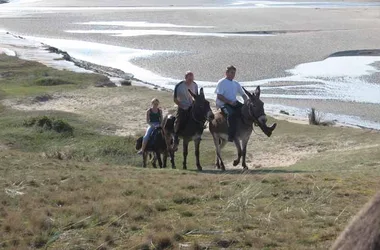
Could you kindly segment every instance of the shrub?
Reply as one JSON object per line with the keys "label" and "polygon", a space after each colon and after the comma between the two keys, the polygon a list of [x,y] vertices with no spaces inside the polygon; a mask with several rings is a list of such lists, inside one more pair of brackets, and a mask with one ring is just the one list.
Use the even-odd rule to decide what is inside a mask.
{"label": "shrub", "polygon": [[309,120],[309,125],[329,126],[331,126],[335,124],[335,122],[333,121],[322,121],[322,115],[318,113],[315,109],[316,108],[312,108],[311,111],[308,116]]}
{"label": "shrub", "polygon": [[24,126],[26,127],[30,127],[34,126],[40,128],[44,130],[52,130],[58,133],[65,133],[72,134],[74,129],[70,124],[65,121],[58,119],[50,118],[46,116],[41,116],[43,117],[34,117],[24,120],[23,125]]}
{"label": "shrub", "polygon": [[312,125],[320,125],[321,120],[321,116],[316,112],[315,108],[311,108],[311,110],[309,114],[308,113],[309,124]]}
{"label": "shrub", "polygon": [[48,118],[50,117],[44,116],[42,117],[41,117],[36,120],[36,124],[35,125],[42,128],[46,130],[48,130],[52,129],[52,119]]}
{"label": "shrub", "polygon": [[50,77],[43,77],[45,78],[40,78],[34,81],[34,85],[41,86],[53,86],[64,85],[73,84],[75,83],[71,82],[58,78]]}
{"label": "shrub", "polygon": [[43,95],[36,96],[33,100],[33,102],[46,102],[53,99],[53,97],[51,95],[47,94],[41,94]]}
{"label": "shrub", "polygon": [[52,125],[52,129],[58,133],[68,133],[72,134],[73,132],[73,128],[70,124],[65,121],[58,119],[59,120],[54,120]]}

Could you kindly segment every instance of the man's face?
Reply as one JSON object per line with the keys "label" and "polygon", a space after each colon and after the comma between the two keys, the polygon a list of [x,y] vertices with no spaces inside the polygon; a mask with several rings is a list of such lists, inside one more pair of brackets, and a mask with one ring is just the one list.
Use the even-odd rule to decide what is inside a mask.
{"label": "man's face", "polygon": [[230,70],[226,72],[226,78],[230,80],[233,80],[235,77],[236,71],[234,70]]}
{"label": "man's face", "polygon": [[186,75],[186,79],[185,77],[186,82],[190,83],[194,81],[194,74],[192,73],[190,73]]}

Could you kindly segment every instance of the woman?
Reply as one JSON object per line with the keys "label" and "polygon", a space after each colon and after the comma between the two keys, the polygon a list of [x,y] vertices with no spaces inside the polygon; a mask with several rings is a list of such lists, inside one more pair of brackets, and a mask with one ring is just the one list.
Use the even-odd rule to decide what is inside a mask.
{"label": "woman", "polygon": [[147,129],[143,139],[142,147],[138,154],[142,154],[144,153],[149,140],[149,138],[154,129],[160,126],[163,120],[162,111],[158,106],[159,106],[159,100],[155,97],[151,102],[151,107],[147,110],[146,115],[146,120],[149,126]]}

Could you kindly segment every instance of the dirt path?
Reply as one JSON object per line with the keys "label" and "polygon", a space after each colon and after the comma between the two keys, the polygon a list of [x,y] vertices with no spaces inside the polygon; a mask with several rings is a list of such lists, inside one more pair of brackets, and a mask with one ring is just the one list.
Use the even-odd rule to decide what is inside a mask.
{"label": "dirt path", "polygon": [[[145,118],[145,110],[149,107],[151,98],[157,97],[160,100],[164,113],[171,112],[175,109],[172,99],[172,95],[167,92],[159,91],[138,86],[133,86],[129,87],[107,88],[97,88],[93,87],[72,92],[57,93],[53,95],[51,100],[44,102],[33,102],[32,99],[15,100],[4,100],[2,103],[9,107],[20,110],[38,111],[44,111],[51,110],[69,112],[81,115],[86,119],[101,121],[116,126],[116,130],[105,131],[105,133],[113,133],[120,136],[134,135],[143,133],[146,127]],[[322,152],[331,151],[343,151],[360,149],[377,146],[366,142],[360,143],[355,140],[351,140],[343,134],[343,140],[341,133],[333,134],[337,139],[322,136],[318,133],[310,135],[304,133],[311,133],[308,129],[296,136],[293,127],[305,128],[305,121],[298,121],[294,124],[292,120],[281,121],[281,125],[277,130],[274,136],[268,138],[256,127],[248,146],[247,161],[249,168],[283,167],[290,166],[305,158],[309,158]],[[226,167],[232,169],[241,168],[241,166],[237,167],[232,167],[232,159],[226,161]],[[214,147],[212,141],[205,139],[203,145]],[[233,144],[227,146],[227,150],[236,154]],[[330,128],[327,132],[339,128]],[[288,134],[289,129],[293,134]]]}

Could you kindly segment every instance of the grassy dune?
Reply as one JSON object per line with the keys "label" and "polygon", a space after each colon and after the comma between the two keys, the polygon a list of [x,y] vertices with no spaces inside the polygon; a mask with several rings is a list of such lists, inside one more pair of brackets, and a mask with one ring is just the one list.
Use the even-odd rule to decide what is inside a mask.
{"label": "grassy dune", "polygon": [[[101,76],[53,70],[36,63],[23,61],[0,55],[0,87],[4,104],[0,110],[0,248],[9,249],[191,249],[327,249],[349,220],[380,187],[378,180],[380,175],[380,134],[374,131],[345,128],[308,126],[281,121],[271,139],[264,138],[257,130],[258,135],[253,135],[249,147],[249,171],[241,172],[241,168],[231,168],[223,173],[213,169],[214,151],[210,136],[207,132],[201,145],[204,170],[201,174],[195,171],[193,151],[189,154],[189,171],[180,170],[181,154],[177,153],[177,170],[141,168],[141,159],[135,153],[133,136],[116,136],[115,132],[124,120],[117,120],[118,114],[131,115],[126,120],[144,111],[152,96],[158,96],[167,111],[171,106],[171,94],[138,87],[96,89],[91,86],[98,81],[106,80]],[[78,108],[78,112],[16,110],[6,104],[10,102],[27,104],[37,96],[46,95],[58,95],[62,93],[80,93],[98,99],[111,96],[134,101],[124,110],[100,107],[95,110]],[[25,121],[42,116],[65,121],[74,128],[73,133],[60,133],[45,127],[25,126]],[[48,77],[70,82],[70,84],[51,86],[35,86],[41,77]],[[224,152],[226,162],[230,164],[233,159],[233,148],[230,144]]]}

